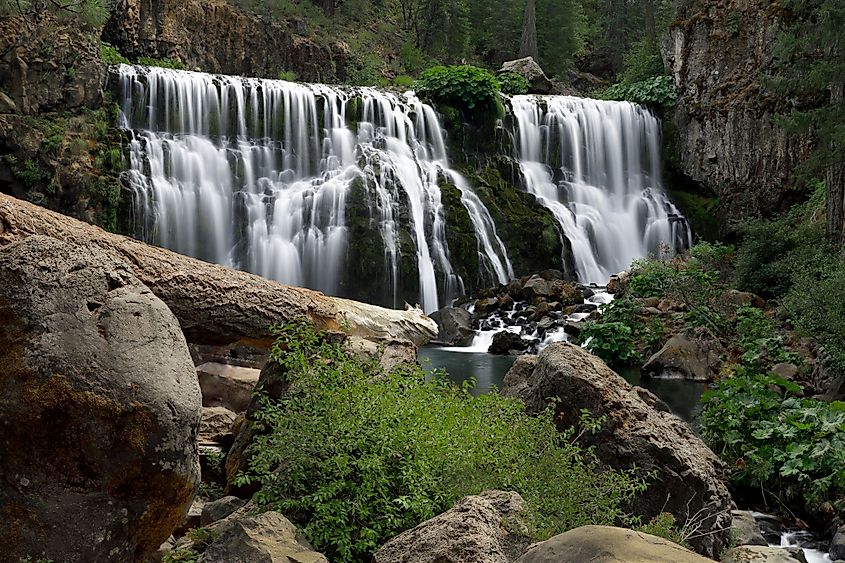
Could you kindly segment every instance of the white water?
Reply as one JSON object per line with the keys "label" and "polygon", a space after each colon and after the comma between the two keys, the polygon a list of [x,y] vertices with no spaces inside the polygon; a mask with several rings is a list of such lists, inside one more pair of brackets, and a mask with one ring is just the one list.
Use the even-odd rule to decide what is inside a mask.
{"label": "white water", "polygon": [[[244,269],[286,283],[311,287],[332,294],[344,293],[344,285],[388,284],[393,306],[399,306],[399,274],[401,265],[400,230],[406,227],[412,236],[418,273],[419,298],[426,312],[436,311],[443,302],[463,292],[463,280],[454,272],[446,239],[446,224],[439,179],[450,178],[457,184],[477,235],[481,263],[492,283],[506,283],[513,275],[513,269],[487,209],[458,174],[449,169],[442,129],[434,110],[411,94],[401,96],[369,88],[351,89],[120,65],[123,126],[136,132],[130,146],[130,182],[134,190],[137,237],[202,259]],[[370,218],[377,221],[390,280],[345,280],[349,232],[346,215],[349,195],[356,182],[366,187]],[[407,208],[407,224],[399,219]]]}
{"label": "white water", "polygon": [[662,246],[672,250],[691,246],[691,233],[686,223],[664,193],[661,183],[660,123],[647,109],[625,102],[611,102],[561,96],[515,96],[510,100],[517,123],[516,144],[525,188],[550,210],[570,244],[579,282],[605,283],[612,273],[626,269],[632,261],[650,254],[662,254]]}

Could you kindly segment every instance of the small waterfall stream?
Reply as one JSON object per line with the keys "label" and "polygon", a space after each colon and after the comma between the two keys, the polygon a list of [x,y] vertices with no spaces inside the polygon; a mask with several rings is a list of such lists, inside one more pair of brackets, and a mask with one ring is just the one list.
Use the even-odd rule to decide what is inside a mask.
{"label": "small waterfall stream", "polygon": [[[501,239],[492,215],[468,180],[450,166],[443,128],[434,109],[409,92],[403,95],[369,88],[349,88],[121,65],[115,69],[119,79],[123,127],[131,132],[128,178],[133,191],[136,237],[208,261],[239,268],[282,282],[353,298],[362,287],[378,287],[384,304],[400,307],[415,294],[426,313],[436,310],[464,291],[467,264],[456,264],[449,249],[450,213],[444,202],[445,183],[455,187],[474,231],[478,256],[477,279],[489,285],[504,284],[518,275],[509,256],[509,241]],[[515,96],[510,101],[515,119],[514,134],[524,185],[554,215],[572,251],[579,280],[604,283],[609,274],[626,268],[632,260],[667,247],[687,247],[691,235],[684,220],[664,195],[660,182],[660,124],[647,110],[631,104],[562,97]],[[382,261],[366,270],[380,273],[367,280],[351,275],[354,245],[367,261]]]}
{"label": "small waterfall stream", "polygon": [[626,102],[611,102],[563,96],[513,96],[511,103],[517,124],[515,135],[518,157],[526,189],[551,211],[570,243],[579,281],[605,283],[610,274],[625,270],[633,260],[651,254],[661,254],[661,244],[672,250],[691,246],[691,232],[679,212],[664,194],[660,175],[661,153],[659,121],[645,108]]}

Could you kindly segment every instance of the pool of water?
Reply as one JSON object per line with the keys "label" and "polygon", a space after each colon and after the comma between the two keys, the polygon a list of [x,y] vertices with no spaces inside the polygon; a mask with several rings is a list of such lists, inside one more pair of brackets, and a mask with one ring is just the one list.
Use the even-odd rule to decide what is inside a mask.
{"label": "pool of water", "polygon": [[[516,358],[511,356],[497,356],[482,352],[455,351],[447,347],[425,346],[419,350],[418,357],[424,368],[430,372],[435,369],[441,369],[447,372],[452,380],[459,384],[474,376],[477,384],[471,393],[475,395],[489,393],[494,386],[500,388],[504,377]],[[630,383],[643,387],[651,391],[667,404],[673,413],[688,422],[693,422],[698,414],[700,398],[706,387],[704,383],[681,379],[665,379],[641,378],[639,371],[636,367],[617,371]]]}

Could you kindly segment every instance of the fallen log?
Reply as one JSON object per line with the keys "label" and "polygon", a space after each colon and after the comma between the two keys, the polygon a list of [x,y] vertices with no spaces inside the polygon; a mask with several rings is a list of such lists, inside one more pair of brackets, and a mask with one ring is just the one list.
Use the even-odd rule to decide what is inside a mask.
{"label": "fallen log", "polygon": [[375,341],[409,341],[419,348],[437,335],[437,325],[418,308],[394,310],[325,295],[317,291],[289,286],[248,273],[205,262],[113,233],[4,194],[0,194],[0,247],[34,235],[42,235],[83,244],[93,244],[103,249],[117,262],[127,264],[138,278],[158,297],[167,304],[178,320],[188,342],[196,344],[221,345],[240,341],[267,348],[273,339],[269,329],[270,325],[300,318],[308,319],[317,329],[337,331]]}

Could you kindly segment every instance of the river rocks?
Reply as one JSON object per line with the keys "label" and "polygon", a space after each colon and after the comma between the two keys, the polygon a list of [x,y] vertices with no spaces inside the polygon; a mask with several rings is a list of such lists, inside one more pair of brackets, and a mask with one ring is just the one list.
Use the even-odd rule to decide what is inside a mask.
{"label": "river rocks", "polygon": [[236,413],[244,412],[250,404],[252,392],[259,378],[260,371],[256,369],[246,368],[215,363],[206,363],[196,368],[203,399],[203,406],[210,407],[223,407]]}
{"label": "river rocks", "polygon": [[204,563],[229,563],[244,562],[279,563],[329,563],[323,554],[315,552],[289,520],[279,513],[270,511],[254,516],[243,516],[228,518],[213,528],[216,538],[205,550],[200,560]]}
{"label": "river rocks", "polygon": [[516,562],[519,563],[707,563],[712,561],[667,540],[648,534],[627,529],[604,526],[589,525],[571,530],[534,545]]}
{"label": "river rocks", "polygon": [[718,375],[721,365],[721,355],[725,352],[719,340],[707,328],[696,328],[696,329],[684,331],[674,336],[657,352],[646,362],[642,369],[643,373],[655,376],[667,375],[702,381],[711,381]]}
{"label": "river rocks", "polygon": [[0,248],[0,418],[0,522],[0,553],[14,561],[32,554],[62,562],[137,561],[156,551],[183,519],[198,485],[197,427],[200,419],[201,400],[195,372],[180,327],[172,312],[123,265],[116,265],[102,248],[35,236]]}
{"label": "river rocks", "polygon": [[529,82],[530,87],[529,92],[533,94],[553,94],[554,84],[546,75],[538,63],[531,57],[525,57],[523,58],[505,62],[500,69],[498,73],[513,72],[522,76]]}
{"label": "river rocks", "polygon": [[[465,346],[469,344],[474,336],[474,332],[471,327],[471,315],[466,309],[455,307],[446,307],[430,315],[430,318],[434,320],[438,326],[438,333],[436,339],[438,343],[454,346]],[[496,305],[499,309],[505,304],[498,300]],[[513,299],[509,305],[513,307]]]}
{"label": "river rocks", "polygon": [[606,465],[617,468],[637,467],[643,471],[656,471],[656,477],[646,492],[635,501],[631,511],[648,519],[663,512],[671,512],[678,522],[696,526],[702,535],[690,541],[699,553],[709,556],[716,555],[726,543],[729,536],[731,499],[723,480],[723,464],[680,419],[668,412],[654,409],[641,395],[647,391],[633,388],[599,359],[577,346],[561,343],[549,345],[538,357],[536,367],[525,385],[503,386],[502,395],[523,398],[528,413],[539,413],[545,409],[549,398],[560,399],[556,406],[557,420],[561,428],[575,426],[581,409],[590,409],[595,417],[607,416],[607,422],[597,435],[586,434],[582,439],[586,445],[593,446],[596,456]]}
{"label": "river rocks", "polygon": [[547,298],[552,295],[552,291],[549,282],[538,275],[534,275],[528,280],[524,284],[522,288],[522,293],[524,297],[528,299]]}
{"label": "river rocks", "polygon": [[735,545],[745,546],[750,545],[767,546],[768,544],[761,532],[760,527],[752,514],[747,511],[735,510],[731,512],[732,518],[731,535]]}
{"label": "river rocks", "polygon": [[832,560],[845,559],[845,526],[839,527],[830,543],[828,550]]}
{"label": "river rocks", "polygon": [[721,558],[722,563],[807,563],[803,550],[800,548],[786,548],[762,546],[741,546],[730,550]]}
{"label": "river rocks", "polygon": [[476,496],[466,497],[449,510],[392,539],[376,552],[372,563],[510,563],[523,552],[528,543],[527,532],[522,517],[525,507],[523,499],[515,492],[488,491]]}
{"label": "river rocks", "polygon": [[489,354],[506,355],[510,354],[516,355],[527,350],[530,344],[521,337],[520,334],[504,330],[494,335],[492,343],[489,348]]}

